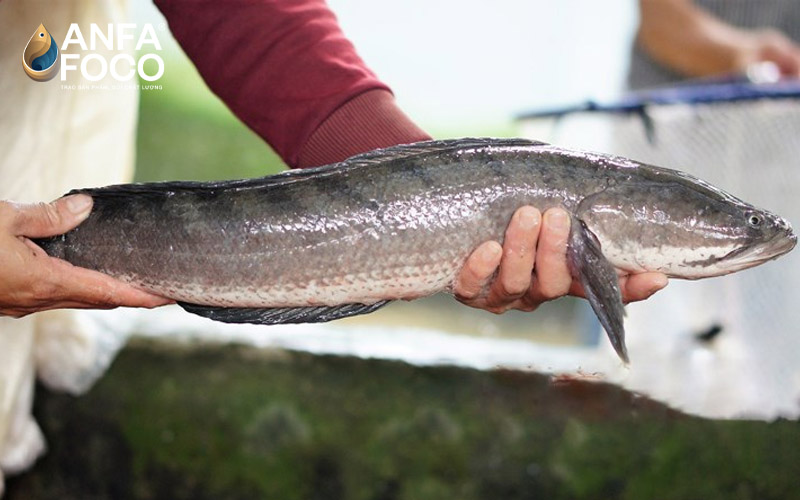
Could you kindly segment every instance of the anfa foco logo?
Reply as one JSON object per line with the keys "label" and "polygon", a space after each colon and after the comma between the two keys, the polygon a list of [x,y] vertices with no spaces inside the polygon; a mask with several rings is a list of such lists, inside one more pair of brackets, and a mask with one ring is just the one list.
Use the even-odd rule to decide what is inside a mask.
{"label": "anfa foco logo", "polygon": [[29,77],[37,81],[47,81],[53,78],[58,70],[59,64],[59,51],[57,43],[46,29],[43,24],[40,24],[29,41],[23,53],[23,69]]}
{"label": "anfa foco logo", "polygon": [[[161,46],[152,24],[145,24],[139,34],[135,36],[137,25],[132,23],[108,24],[105,29],[94,23],[90,25],[88,43],[77,23],[71,23],[65,39],[59,51],[57,42],[42,24],[37,29],[29,41],[23,53],[23,67],[27,75],[34,80],[42,82],[52,79],[60,68],[60,80],[65,81],[70,71],[79,71],[86,80],[94,82],[104,79],[109,73],[113,79],[120,82],[129,81],[137,75],[144,80],[151,82],[160,79],[164,72],[164,61],[158,54],[152,52],[143,54],[136,60],[129,52],[123,52],[135,42],[134,51],[138,52],[150,49],[160,52]],[[153,61],[148,72],[145,66],[146,61]],[[105,53],[98,52],[97,48],[102,46],[106,49]],[[71,46],[81,51],[77,53],[71,53]],[[109,58],[105,55],[109,52],[118,52]]]}

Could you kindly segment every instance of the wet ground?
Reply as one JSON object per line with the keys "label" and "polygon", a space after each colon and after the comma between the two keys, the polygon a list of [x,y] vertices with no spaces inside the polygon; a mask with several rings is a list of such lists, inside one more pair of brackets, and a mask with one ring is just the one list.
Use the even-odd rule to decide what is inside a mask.
{"label": "wet ground", "polygon": [[653,498],[674,499],[707,498],[768,499],[800,498],[795,482],[800,465],[800,422],[711,421],[689,416],[608,384],[515,371],[480,371],[467,368],[413,366],[403,362],[316,355],[245,347],[175,343],[136,340],[121,353],[109,372],[88,395],[78,398],[38,390],[35,412],[49,443],[49,452],[30,473],[8,480],[8,499],[203,499],[207,498],[346,499],[404,499]]}

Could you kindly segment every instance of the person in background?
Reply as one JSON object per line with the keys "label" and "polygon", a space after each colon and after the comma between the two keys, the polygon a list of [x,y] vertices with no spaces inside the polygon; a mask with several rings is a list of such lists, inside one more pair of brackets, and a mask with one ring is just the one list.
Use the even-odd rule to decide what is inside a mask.
{"label": "person in background", "polygon": [[674,83],[687,78],[698,78],[746,73],[754,64],[766,62],[772,63],[782,78],[799,78],[800,72],[800,6],[793,0],[640,0],[640,24],[631,57],[628,85],[633,90]]}

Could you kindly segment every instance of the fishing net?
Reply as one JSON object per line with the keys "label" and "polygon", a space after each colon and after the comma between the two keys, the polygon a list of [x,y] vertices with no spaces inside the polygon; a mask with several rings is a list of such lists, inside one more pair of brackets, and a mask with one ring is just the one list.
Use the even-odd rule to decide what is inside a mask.
{"label": "fishing net", "polygon": [[[654,395],[689,410],[715,416],[798,415],[800,408],[800,251],[795,251],[771,263],[728,276],[695,282],[672,281],[667,289],[645,302],[629,306],[626,325],[633,364],[629,372],[617,378],[627,386]],[[732,84],[675,88],[634,95],[612,106],[587,105],[581,108],[529,116],[522,121],[527,135],[567,147],[602,151],[689,172],[757,206],[778,213],[798,227],[800,223],[800,87],[786,84],[768,87]]]}

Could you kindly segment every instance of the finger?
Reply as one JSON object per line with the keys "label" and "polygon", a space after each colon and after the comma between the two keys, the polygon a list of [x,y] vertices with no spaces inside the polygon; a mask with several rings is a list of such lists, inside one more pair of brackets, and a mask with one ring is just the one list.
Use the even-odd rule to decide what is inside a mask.
{"label": "finger", "polygon": [[492,286],[488,300],[490,305],[507,305],[524,295],[530,288],[541,219],[541,214],[537,208],[526,206],[517,210],[512,218],[506,231],[503,247],[503,254],[498,274]]}
{"label": "finger", "polygon": [[52,236],[62,234],[72,229],[86,219],[92,209],[92,200],[90,196],[80,194],[63,197],[51,203],[23,204],[12,205],[14,211],[13,215],[12,228],[15,235],[36,238]]}
{"label": "finger", "polygon": [[117,305],[88,303],[68,300],[64,301],[52,302],[43,305],[0,309],[0,316],[7,316],[15,318],[20,318],[35,313],[45,311],[61,309],[96,309],[107,310],[117,308]]}
{"label": "finger", "polygon": [[[644,273],[624,276],[619,278],[619,284],[623,302],[627,303],[645,300],[668,285],[668,279],[665,274],[654,272]],[[570,285],[569,295],[582,298],[586,298],[585,292],[580,282],[576,280]]]}
{"label": "finger", "polygon": [[45,311],[60,309],[112,309],[116,307],[108,305],[102,306],[73,301],[60,301],[38,306],[34,306],[10,308],[6,308],[0,309],[0,316],[7,316],[15,318],[20,318],[35,313]]}
{"label": "finger", "polygon": [[116,307],[121,306],[154,308],[174,301],[139,289],[99,272],[74,266],[62,260],[48,258],[52,268],[48,275],[52,277],[49,283],[48,299],[54,301],[69,301],[89,305],[93,307]]}
{"label": "finger", "polygon": [[568,293],[572,282],[572,277],[568,267],[566,254],[570,228],[570,219],[568,213],[560,208],[553,208],[545,212],[537,250],[536,262],[535,266],[536,278],[529,297],[535,302],[541,302],[554,299]]}
{"label": "finger", "polygon": [[489,280],[496,270],[500,263],[503,250],[499,243],[493,241],[489,241],[482,244],[469,256],[456,281],[456,285],[454,288],[454,294],[461,299],[465,300],[469,300],[478,296],[487,285]]}
{"label": "finger", "polygon": [[668,277],[662,273],[650,272],[638,274],[628,276],[624,281],[621,281],[621,289],[624,302],[632,302],[646,299],[658,291],[664,288],[668,283]]}
{"label": "finger", "polygon": [[585,290],[583,288],[582,284],[577,279],[572,281],[569,290],[568,295],[580,298],[586,298]]}
{"label": "finger", "polygon": [[777,66],[782,77],[793,77],[797,74],[799,69],[798,62],[793,53],[789,51],[782,53],[776,53],[772,59],[772,62]]}
{"label": "finger", "polygon": [[[8,316],[16,318],[23,317],[38,312],[59,309],[113,309],[117,307],[124,306],[134,306],[130,304],[104,303],[99,303],[95,301],[87,302],[72,300],[63,300],[59,301],[49,301],[43,304],[10,308],[4,308],[0,309],[0,316]],[[174,303],[174,301],[158,297],[160,299],[149,302],[143,301],[136,307],[141,307],[152,308]]]}
{"label": "finger", "polygon": [[791,51],[791,61],[788,66],[785,76],[792,78],[796,78],[800,77],[800,48],[794,46]]}

